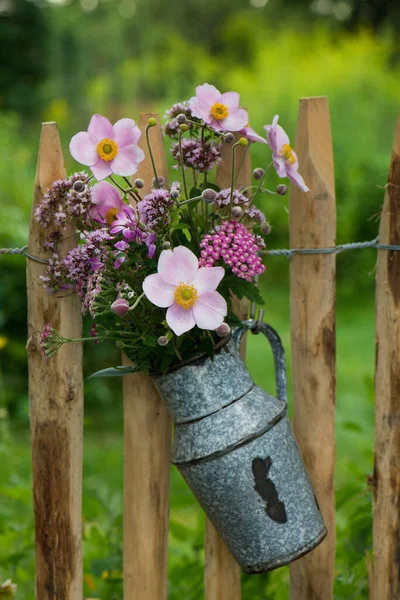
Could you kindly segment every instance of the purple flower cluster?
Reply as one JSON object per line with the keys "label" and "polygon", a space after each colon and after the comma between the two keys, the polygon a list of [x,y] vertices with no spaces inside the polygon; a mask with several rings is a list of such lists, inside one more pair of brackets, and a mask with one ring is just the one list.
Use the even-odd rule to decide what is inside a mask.
{"label": "purple flower cluster", "polygon": [[168,218],[169,212],[174,205],[174,200],[171,196],[169,191],[163,188],[158,189],[153,189],[151,193],[147,195],[137,204],[137,208],[140,220],[150,229],[158,229],[166,227],[168,224]]}
{"label": "purple flower cluster", "polygon": [[[225,188],[218,192],[215,200],[215,204],[222,208],[230,204],[230,200],[231,188]],[[234,189],[233,194],[233,198],[232,200],[234,205],[238,205],[243,207],[245,205],[249,203],[249,199],[243,194],[239,191]]]}
{"label": "purple flower cluster", "polygon": [[[88,212],[92,206],[92,195],[91,188],[84,183],[88,177],[85,172],[79,172],[64,180],[58,180],[53,183],[52,187],[47,190],[43,198],[35,212],[35,219],[45,228],[54,225],[65,228],[69,219],[73,218],[85,220]],[[73,185],[82,181],[82,185]]]}
{"label": "purple flower cluster", "polygon": [[232,268],[232,272],[239,277],[251,282],[257,274],[262,274],[265,268],[258,253],[260,247],[258,239],[249,232],[243,224],[232,221],[227,221],[217,228],[215,234],[206,234],[200,244],[202,250],[199,265],[205,267],[212,267],[218,260],[222,259],[224,263]]}
{"label": "purple flower cluster", "polygon": [[66,266],[57,253],[54,253],[48,260],[48,264],[45,272],[41,275],[39,277],[43,284],[44,289],[49,293],[55,293],[67,289],[68,285],[64,283],[68,276],[68,271]]}
{"label": "purple flower cluster", "polygon": [[64,260],[64,264],[67,270],[67,277],[76,285],[74,286],[82,299],[85,295],[89,277],[91,273],[102,270],[109,256],[109,250],[106,243],[113,238],[105,228],[89,232],[85,234],[85,243],[70,250]]}
{"label": "purple flower cluster", "polygon": [[[199,120],[193,117],[188,101],[184,101],[179,103],[174,104],[171,108],[166,111],[164,117],[166,120],[164,126],[164,134],[172,138],[177,139],[179,132],[179,124],[177,120],[177,115],[184,114],[188,118],[194,121],[199,122]],[[189,129],[192,129],[193,125],[190,123],[186,123]]]}
{"label": "purple flower cluster", "polygon": [[[259,225],[262,230],[267,228],[268,222],[266,217],[263,212],[253,205],[248,206],[249,200],[244,194],[237,190],[233,190],[232,202],[234,206],[239,206],[243,209],[243,213],[246,218],[246,222],[255,225]],[[217,193],[215,203],[222,209],[223,209],[230,205],[230,188],[226,188]]]}
{"label": "purple flower cluster", "polygon": [[[182,155],[184,166],[188,168],[193,168],[202,173],[213,169],[221,160],[221,155],[220,146],[205,141],[204,146],[199,139],[182,139],[181,143],[182,147]],[[171,148],[171,153],[173,157],[177,162],[179,167],[181,162],[180,155],[179,143],[175,143]]]}

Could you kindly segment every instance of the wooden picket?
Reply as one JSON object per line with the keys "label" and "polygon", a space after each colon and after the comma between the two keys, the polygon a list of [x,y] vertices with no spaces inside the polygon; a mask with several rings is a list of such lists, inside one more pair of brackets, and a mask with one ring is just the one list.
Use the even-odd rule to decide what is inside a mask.
{"label": "wooden picket", "polygon": [[[171,421],[168,411],[150,377],[142,372],[124,377],[123,391],[124,399],[124,489],[123,562],[124,598],[128,599],[155,600],[167,600],[167,562],[169,507]],[[141,113],[139,123],[142,134],[140,141],[141,149],[146,150],[145,132],[149,117],[157,118],[158,126],[149,130],[150,140],[158,175],[168,180],[166,157],[161,132],[159,115],[148,113]],[[144,193],[149,193],[154,174],[149,155],[146,151],[146,157],[140,166],[140,172],[136,175],[145,181]],[[131,363],[125,355],[122,360],[125,365]]]}
{"label": "wooden picket", "polygon": [[[79,300],[74,293],[51,297],[43,290],[39,277],[45,267],[37,262],[27,261],[28,298],[28,351],[35,525],[36,595],[37,600],[82,600],[81,500],[82,492],[83,390],[81,345],[65,345],[49,362],[41,355],[39,337],[45,323],[50,323],[68,337],[80,337],[82,328]],[[313,551],[290,566],[290,600],[333,600],[335,541],[334,479],[335,456],[335,253],[314,255],[294,254],[290,266],[291,321],[293,369],[294,430],[329,532],[325,541]],[[166,600],[169,500],[169,454],[171,434],[171,420],[150,378],[142,373],[124,377],[124,478],[123,571],[125,600]],[[376,383],[376,435],[374,489],[374,565],[370,567],[371,600],[391,600],[400,596],[399,558],[400,458],[399,416],[400,412],[400,253],[383,249],[378,251],[376,317],[377,340]],[[319,248],[335,246],[336,213],[331,132],[327,99],[318,97],[301,99],[295,146],[310,193],[304,194],[292,185],[290,200],[290,244],[292,248]],[[64,162],[56,123],[44,123],[42,127],[28,249],[30,254],[45,259],[43,230],[34,219],[35,208],[52,181],[65,177]],[[240,569],[211,524],[207,520],[205,543],[205,600],[241,600]],[[400,119],[397,127],[380,228],[380,243],[400,245]],[[149,129],[158,174],[167,179],[167,165],[158,115],[143,112],[139,123],[142,133],[141,146],[145,149],[145,129],[149,117],[155,117],[159,126]],[[230,187],[231,146],[223,145],[224,161],[217,170],[217,182],[222,187]],[[247,153],[235,184],[248,185],[251,181],[251,161]],[[144,192],[149,191],[154,172],[148,156],[137,174],[145,180]],[[76,244],[73,230],[66,230],[61,247],[63,254]],[[236,312],[243,318],[247,315],[248,305],[236,303]],[[237,166],[241,164],[243,148],[239,148]]]}
{"label": "wooden picket", "polygon": [[[400,598],[400,252],[383,250],[378,250],[376,284],[376,362],[375,385],[375,465],[373,481],[374,499],[374,554],[372,600],[392,600]],[[400,116],[395,133],[392,156],[379,230],[379,240],[380,244],[400,245]]]}
{"label": "wooden picket", "polygon": [[[292,257],[290,267],[291,331],[294,431],[328,530],[328,536],[317,549],[292,564],[291,569],[290,600],[328,600],[333,597],[335,542],[335,509],[334,486],[335,446],[335,298],[336,276],[335,272],[336,254],[296,255]],[[302,174],[310,189],[309,193],[304,193],[296,186],[291,186],[290,199],[290,248],[317,248],[334,246],[336,239],[336,213],[333,158],[329,111],[327,97],[303,98],[300,104],[295,148],[298,155]]]}
{"label": "wooden picket", "polygon": [[[82,344],[67,344],[49,361],[44,358],[40,349],[39,338],[45,324],[50,323],[67,337],[76,338],[82,337],[82,321],[79,298],[69,292],[63,297],[49,295],[44,289],[39,277],[43,270],[43,264],[28,260],[27,265],[28,314],[28,352],[30,415],[32,444],[33,488],[35,527],[36,578],[36,599],[41,600],[82,600],[82,552],[81,548],[82,506],[83,383],[82,370]],[[32,214],[29,231],[28,250],[31,255],[44,259],[48,257],[43,247],[47,233],[35,220],[35,209],[46,191],[55,180],[65,178],[66,174],[60,140],[56,123],[44,123],[41,130]],[[66,229],[60,251],[64,254],[75,245],[75,235],[73,229]]]}

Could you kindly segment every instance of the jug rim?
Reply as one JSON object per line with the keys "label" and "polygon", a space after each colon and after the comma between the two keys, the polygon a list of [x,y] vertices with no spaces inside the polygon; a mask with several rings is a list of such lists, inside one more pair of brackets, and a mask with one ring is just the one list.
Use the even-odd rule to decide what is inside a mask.
{"label": "jug rim", "polygon": [[[184,360],[176,364],[168,369],[164,374],[155,376],[158,378],[162,377],[176,371],[181,368],[186,366],[191,365],[201,360],[210,358],[204,353],[199,353],[199,354],[189,359]],[[232,338],[232,334],[230,334],[223,338],[218,342],[214,346],[214,354],[219,353],[223,347],[227,345]]]}

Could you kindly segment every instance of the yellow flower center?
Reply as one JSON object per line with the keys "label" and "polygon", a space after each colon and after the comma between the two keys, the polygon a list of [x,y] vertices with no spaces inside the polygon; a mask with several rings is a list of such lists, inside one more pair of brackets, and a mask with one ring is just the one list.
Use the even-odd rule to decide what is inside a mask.
{"label": "yellow flower center", "polygon": [[229,113],[229,110],[227,106],[221,103],[215,103],[211,108],[211,114],[214,119],[218,120],[222,120],[227,118]]}
{"label": "yellow flower center", "polygon": [[198,295],[197,290],[194,286],[186,283],[180,283],[175,290],[174,295],[174,299],[176,303],[185,309],[189,309],[196,303],[198,299]]}
{"label": "yellow flower center", "polygon": [[296,162],[296,158],[294,152],[292,148],[289,144],[283,144],[278,153],[280,157],[281,155],[289,164],[293,164]]}
{"label": "yellow flower center", "polygon": [[98,144],[97,147],[97,151],[101,159],[106,161],[110,161],[114,159],[118,153],[118,146],[115,141],[107,138],[103,138]]}
{"label": "yellow flower center", "polygon": [[112,208],[108,210],[105,215],[105,219],[108,225],[112,225],[115,220],[116,220],[118,212],[119,212],[117,208]]}

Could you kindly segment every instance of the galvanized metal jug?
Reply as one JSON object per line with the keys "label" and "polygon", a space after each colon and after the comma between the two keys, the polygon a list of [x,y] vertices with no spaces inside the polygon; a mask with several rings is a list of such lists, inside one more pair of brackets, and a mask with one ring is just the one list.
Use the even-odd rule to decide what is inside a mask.
{"label": "galvanized metal jug", "polygon": [[175,429],[172,453],[172,461],[178,469],[244,572],[250,574],[271,570],[295,560],[317,546],[326,537],[326,529],[287,417],[287,391],[285,358],[281,341],[277,333],[267,324],[262,324],[260,329],[270,342],[274,357],[277,399],[256,386],[239,354],[239,346],[244,330],[254,328],[256,322],[250,319],[234,330],[230,340],[217,351],[213,360],[203,357],[155,379],[156,384],[175,419]]}

